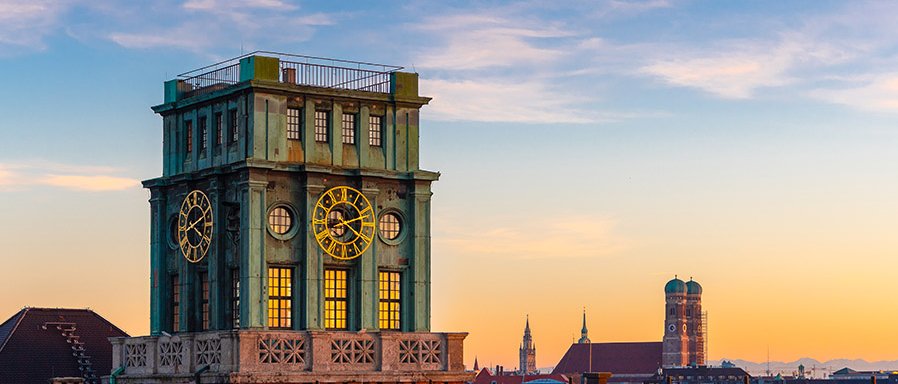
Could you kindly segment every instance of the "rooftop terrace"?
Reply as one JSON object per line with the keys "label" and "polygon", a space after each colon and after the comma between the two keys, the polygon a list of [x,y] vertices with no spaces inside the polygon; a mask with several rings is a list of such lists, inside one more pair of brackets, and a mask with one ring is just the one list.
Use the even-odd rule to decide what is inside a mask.
{"label": "rooftop terrace", "polygon": [[392,73],[403,69],[403,67],[381,64],[263,51],[256,51],[181,74],[177,78],[177,96],[171,100],[200,95],[222,89],[246,80],[256,78],[254,59],[276,60],[278,64],[278,74],[269,74],[272,80],[276,77],[278,82],[307,86],[384,93],[390,93],[390,79]]}

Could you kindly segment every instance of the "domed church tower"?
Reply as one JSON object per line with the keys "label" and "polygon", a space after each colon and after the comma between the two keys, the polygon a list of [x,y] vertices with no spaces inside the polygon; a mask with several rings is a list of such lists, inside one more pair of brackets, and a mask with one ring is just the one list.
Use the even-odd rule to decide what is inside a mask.
{"label": "domed church tower", "polygon": [[686,366],[689,362],[689,346],[688,325],[686,316],[687,302],[687,284],[683,281],[675,277],[665,285],[665,295],[666,299],[665,312],[665,325],[663,341],[662,366],[667,367]]}
{"label": "domed church tower", "polygon": [[690,281],[686,283],[686,318],[687,330],[686,334],[689,340],[689,348],[688,363],[696,365],[705,365],[705,352],[704,348],[705,332],[703,321],[701,301],[702,288],[700,284],[694,281],[690,277]]}

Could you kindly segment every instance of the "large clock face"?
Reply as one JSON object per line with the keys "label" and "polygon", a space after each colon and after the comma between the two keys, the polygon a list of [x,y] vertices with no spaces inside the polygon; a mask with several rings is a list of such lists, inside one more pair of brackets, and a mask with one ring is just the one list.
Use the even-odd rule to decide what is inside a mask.
{"label": "large clock face", "polygon": [[353,188],[345,186],[337,186],[323,193],[315,206],[312,218],[312,228],[318,243],[325,252],[335,258],[343,260],[353,259],[364,253],[371,244],[375,231],[375,216],[369,201],[362,193]]}
{"label": "large clock face", "polygon": [[209,249],[211,242],[213,230],[213,213],[211,204],[208,198],[202,191],[194,190],[188,194],[182,202],[178,220],[178,241],[181,252],[188,261],[195,263],[203,259]]}

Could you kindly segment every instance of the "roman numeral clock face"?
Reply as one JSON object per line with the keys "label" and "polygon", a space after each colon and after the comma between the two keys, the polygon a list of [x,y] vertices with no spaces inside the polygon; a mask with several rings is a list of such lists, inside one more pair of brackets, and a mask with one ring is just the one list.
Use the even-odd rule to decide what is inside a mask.
{"label": "roman numeral clock face", "polygon": [[186,259],[192,263],[196,263],[203,259],[210,247],[212,237],[213,225],[213,215],[211,203],[208,198],[202,191],[194,190],[187,195],[183,201],[181,207],[178,220],[178,238],[180,250]]}
{"label": "roman numeral clock face", "polygon": [[318,243],[325,252],[336,259],[345,260],[353,259],[364,253],[371,244],[375,231],[375,222],[374,211],[367,198],[360,192],[353,188],[345,186],[339,186],[326,191],[319,199],[314,209],[312,221],[312,228]]}

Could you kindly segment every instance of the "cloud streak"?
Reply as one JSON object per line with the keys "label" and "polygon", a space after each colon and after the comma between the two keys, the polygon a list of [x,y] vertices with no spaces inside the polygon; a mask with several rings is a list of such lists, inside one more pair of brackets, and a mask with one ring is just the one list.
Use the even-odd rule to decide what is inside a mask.
{"label": "cloud streak", "polygon": [[41,187],[53,187],[71,190],[94,192],[119,191],[140,187],[140,182],[136,179],[112,175],[110,174],[119,172],[116,168],[89,166],[77,166],[39,161],[30,163],[0,163],[0,191],[18,191]]}

